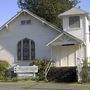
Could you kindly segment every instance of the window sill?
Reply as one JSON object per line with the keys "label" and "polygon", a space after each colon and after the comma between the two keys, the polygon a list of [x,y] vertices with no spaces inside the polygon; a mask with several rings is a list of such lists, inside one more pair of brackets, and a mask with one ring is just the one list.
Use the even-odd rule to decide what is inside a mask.
{"label": "window sill", "polygon": [[81,30],[81,28],[68,28],[69,31],[76,30]]}

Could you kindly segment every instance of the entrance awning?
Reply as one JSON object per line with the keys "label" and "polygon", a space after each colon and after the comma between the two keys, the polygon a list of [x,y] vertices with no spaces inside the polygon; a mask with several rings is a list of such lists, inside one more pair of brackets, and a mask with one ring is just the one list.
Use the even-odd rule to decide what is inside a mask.
{"label": "entrance awning", "polygon": [[84,44],[85,46],[85,43],[81,40],[74,36],[66,32],[62,32],[61,34],[48,43],[46,46],[52,45],[53,46],[60,45],[65,46],[79,44]]}

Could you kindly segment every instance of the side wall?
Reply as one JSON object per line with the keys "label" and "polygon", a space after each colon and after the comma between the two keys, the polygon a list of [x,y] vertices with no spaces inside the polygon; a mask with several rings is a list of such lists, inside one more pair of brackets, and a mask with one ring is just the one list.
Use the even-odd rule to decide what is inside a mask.
{"label": "side wall", "polygon": [[[12,22],[8,25],[8,30],[6,27],[2,30],[0,32],[0,60],[7,60],[11,65],[18,64],[22,65],[26,65],[30,64],[30,61],[17,61],[17,44],[21,39],[28,38],[34,40],[35,44],[35,48],[36,52],[35,51],[36,57],[36,59],[49,59],[51,58],[51,54],[49,53],[51,53],[50,49],[51,51],[50,47],[47,47],[46,45],[47,43],[58,35],[59,35],[59,32],[55,30],[44,24],[38,20],[37,20],[31,16],[25,13],[26,14],[22,14],[18,17]],[[31,20],[31,24],[29,25],[21,25],[21,20]]]}
{"label": "side wall", "polygon": [[[63,17],[63,30],[64,30],[74,36],[84,41],[85,39],[85,34],[84,36],[85,32],[85,22],[84,24],[85,20],[85,17],[87,16],[83,15],[79,15],[80,17],[80,28],[73,28],[73,29],[69,27],[69,16],[67,16]],[[76,16],[77,16],[77,15],[76,14]]]}

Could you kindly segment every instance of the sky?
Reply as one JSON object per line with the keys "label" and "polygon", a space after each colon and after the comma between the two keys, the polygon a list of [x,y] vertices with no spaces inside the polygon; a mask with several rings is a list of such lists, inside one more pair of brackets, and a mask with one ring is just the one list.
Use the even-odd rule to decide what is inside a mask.
{"label": "sky", "polygon": [[[21,10],[19,9],[17,4],[17,0],[1,0],[0,3],[0,26],[1,26],[12,17],[19,11]],[[81,0],[81,2],[78,6],[82,7],[80,8],[85,10],[89,12],[90,12],[90,0]]]}

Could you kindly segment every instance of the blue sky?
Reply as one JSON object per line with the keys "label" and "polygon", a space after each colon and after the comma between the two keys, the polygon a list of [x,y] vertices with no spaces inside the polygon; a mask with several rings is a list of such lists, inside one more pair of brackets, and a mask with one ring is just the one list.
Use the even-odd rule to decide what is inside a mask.
{"label": "blue sky", "polygon": [[[1,0],[0,3],[0,27],[2,25],[7,21],[19,11],[20,11],[20,10],[17,5],[17,0]],[[79,4],[81,8],[90,12],[90,0],[81,0],[81,3]]]}

